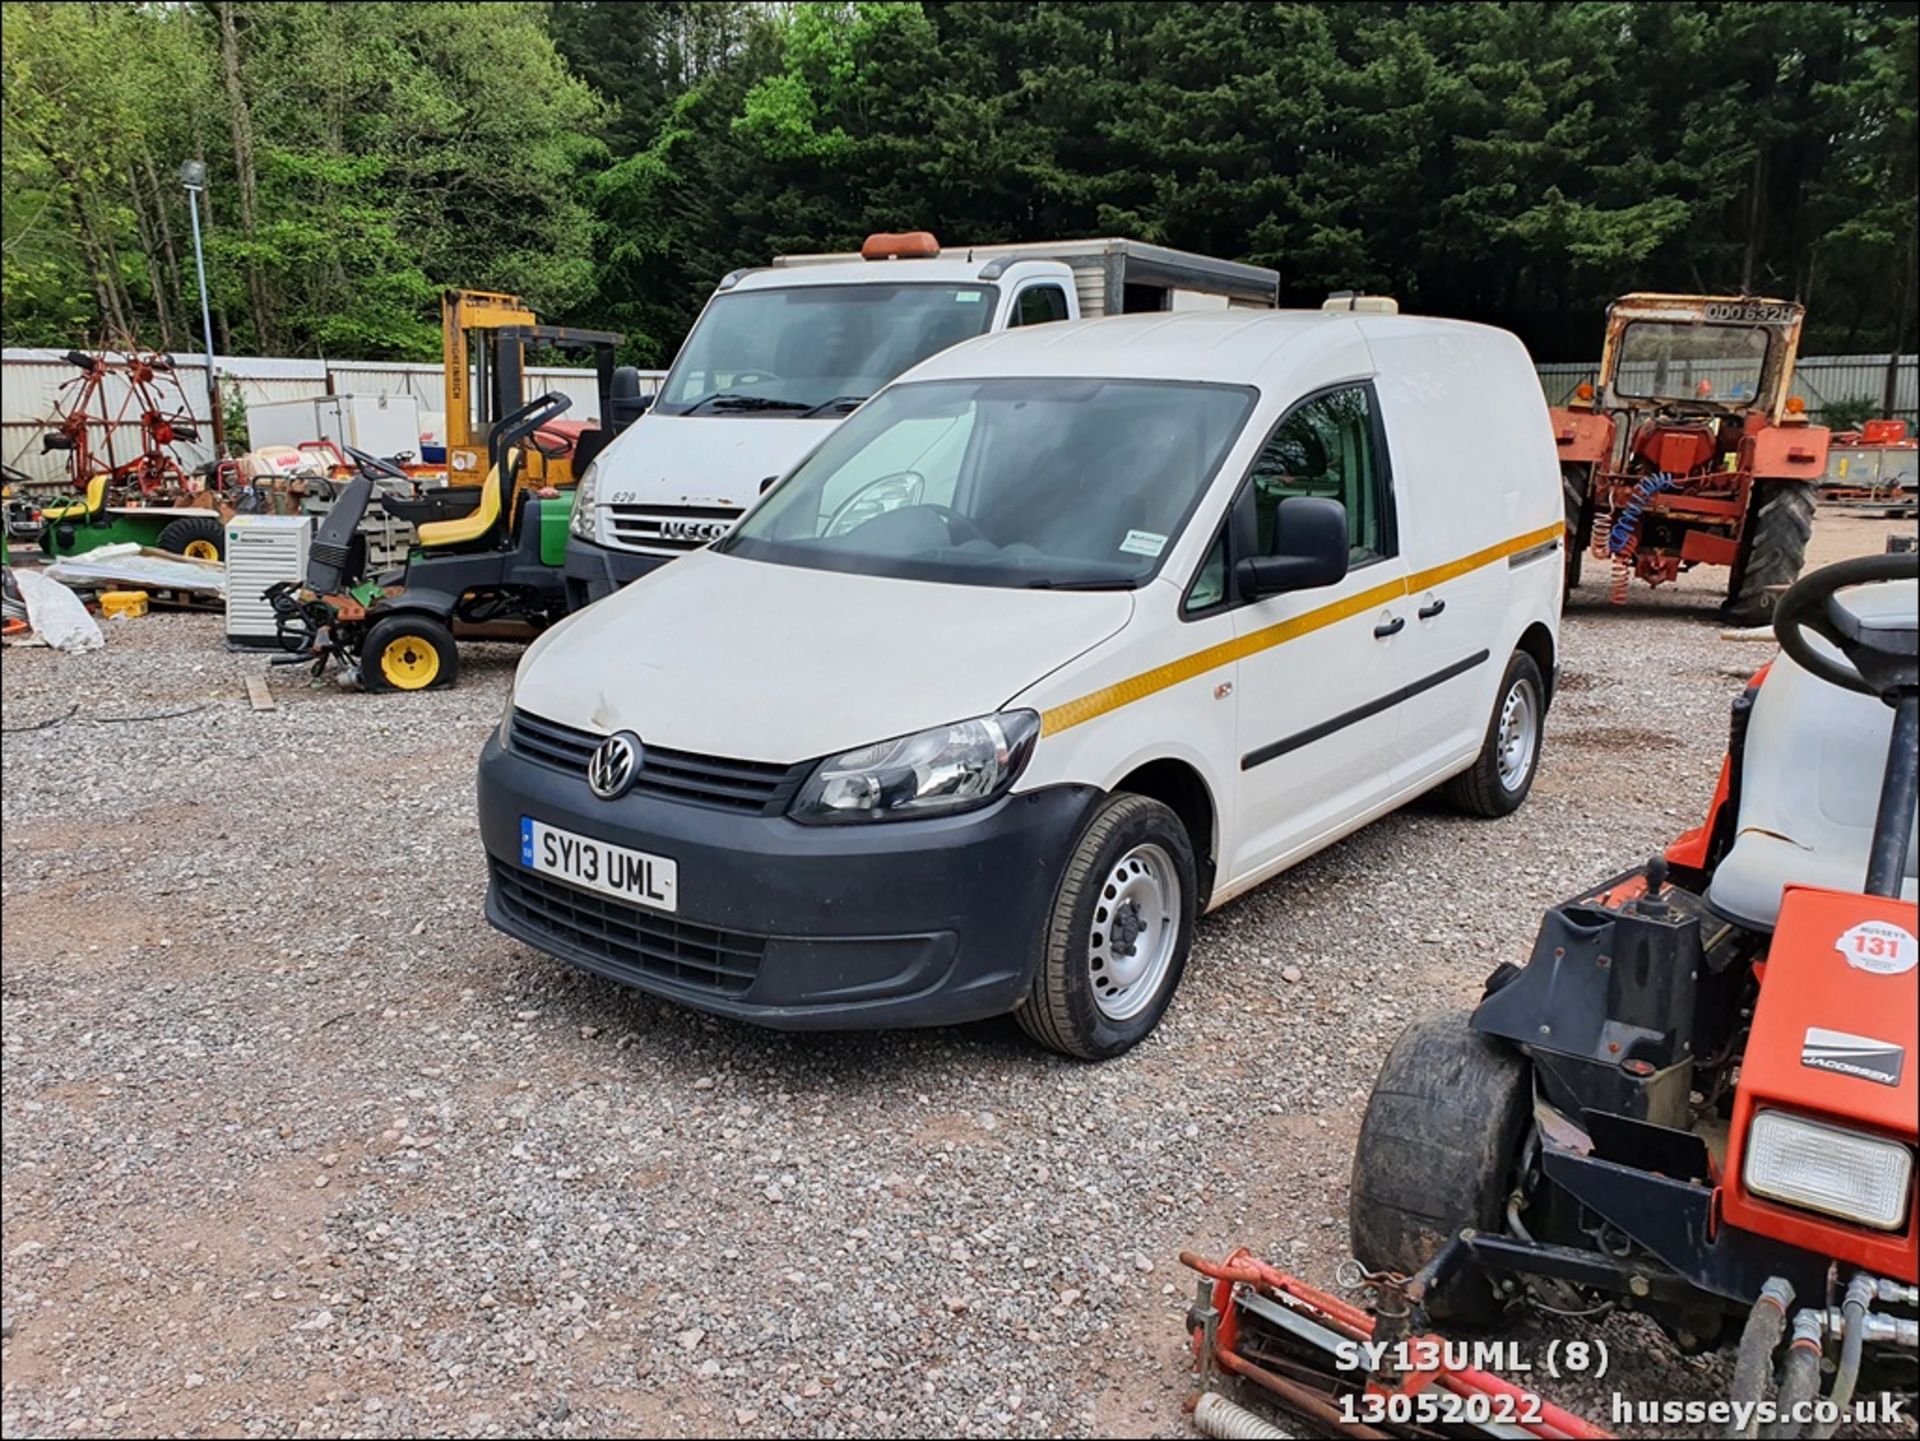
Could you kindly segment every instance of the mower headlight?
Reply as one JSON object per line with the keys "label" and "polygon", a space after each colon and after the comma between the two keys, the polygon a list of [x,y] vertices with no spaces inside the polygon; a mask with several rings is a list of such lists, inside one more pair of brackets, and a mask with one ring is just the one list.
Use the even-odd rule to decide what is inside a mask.
{"label": "mower headlight", "polygon": [[594,539],[596,531],[595,512],[599,463],[597,459],[589,464],[574,488],[573,507],[568,528],[573,535],[589,540]]}
{"label": "mower headlight", "polygon": [[1039,732],[1039,717],[1034,711],[1018,710],[962,721],[857,749],[823,761],[803,784],[789,811],[794,819],[810,823],[835,823],[914,818],[982,807],[1006,792],[1023,768]]}
{"label": "mower headlight", "polygon": [[1743,1171],[1746,1188],[1756,1195],[1879,1230],[1897,1230],[1907,1217],[1914,1161],[1910,1149],[1899,1143],[1772,1110],[1757,1113],[1750,1128]]}

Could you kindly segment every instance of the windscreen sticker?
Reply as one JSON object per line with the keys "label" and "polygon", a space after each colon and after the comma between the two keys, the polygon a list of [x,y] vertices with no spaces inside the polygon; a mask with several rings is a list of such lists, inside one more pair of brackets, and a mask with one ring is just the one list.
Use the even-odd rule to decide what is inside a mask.
{"label": "windscreen sticker", "polygon": [[1904,1065],[1904,1049],[1897,1044],[1817,1027],[1809,1027],[1805,1034],[1801,1059],[1803,1067],[1838,1073],[1889,1086],[1899,1085]]}
{"label": "windscreen sticker", "polygon": [[967,304],[978,303],[984,299],[983,292],[975,290],[963,290],[954,293],[954,303]]}
{"label": "windscreen sticker", "polygon": [[1164,549],[1167,539],[1166,535],[1134,529],[1129,531],[1118,548],[1121,552],[1148,557],[1158,557]]}
{"label": "windscreen sticker", "polygon": [[1899,926],[1884,921],[1867,921],[1855,925],[1836,938],[1835,947],[1851,967],[1879,975],[1897,975],[1913,970],[1920,961],[1920,945],[1914,934]]}

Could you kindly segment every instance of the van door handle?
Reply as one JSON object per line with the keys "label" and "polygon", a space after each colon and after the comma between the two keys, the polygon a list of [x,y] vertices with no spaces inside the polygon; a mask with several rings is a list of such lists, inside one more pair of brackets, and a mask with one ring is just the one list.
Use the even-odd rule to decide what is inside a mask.
{"label": "van door handle", "polygon": [[1373,631],[1374,637],[1384,639],[1399,633],[1404,627],[1405,623],[1404,617],[1396,617],[1388,622],[1376,626]]}
{"label": "van door handle", "polygon": [[1444,599],[1436,599],[1430,605],[1422,607],[1417,611],[1418,619],[1427,620],[1437,617],[1446,609],[1446,603]]}

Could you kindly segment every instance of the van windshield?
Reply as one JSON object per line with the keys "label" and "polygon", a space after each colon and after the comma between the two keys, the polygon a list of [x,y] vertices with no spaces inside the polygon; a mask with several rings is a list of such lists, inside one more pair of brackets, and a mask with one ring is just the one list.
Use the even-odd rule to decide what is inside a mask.
{"label": "van windshield", "polygon": [[656,414],[806,416],[837,420],[897,376],[934,353],[987,331],[998,295],[995,286],[867,282],[738,291],[714,297],[691,332],[662,388]]}
{"label": "van windshield", "polygon": [[1253,408],[1255,392],[1249,387],[1185,382],[1045,377],[926,381],[892,387],[855,415],[789,476],[716,548],[748,559],[914,579],[1010,587],[1132,589],[1154,577]]}

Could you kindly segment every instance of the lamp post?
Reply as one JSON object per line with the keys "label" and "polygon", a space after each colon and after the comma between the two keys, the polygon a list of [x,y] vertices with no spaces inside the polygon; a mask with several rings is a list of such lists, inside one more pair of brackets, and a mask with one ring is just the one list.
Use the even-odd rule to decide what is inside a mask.
{"label": "lamp post", "polygon": [[207,170],[204,162],[196,160],[183,161],[180,171],[181,181],[189,196],[191,223],[203,324],[208,400],[216,454],[224,450],[224,423],[214,366],[214,339],[212,331],[198,207],[198,196],[206,187]]}

